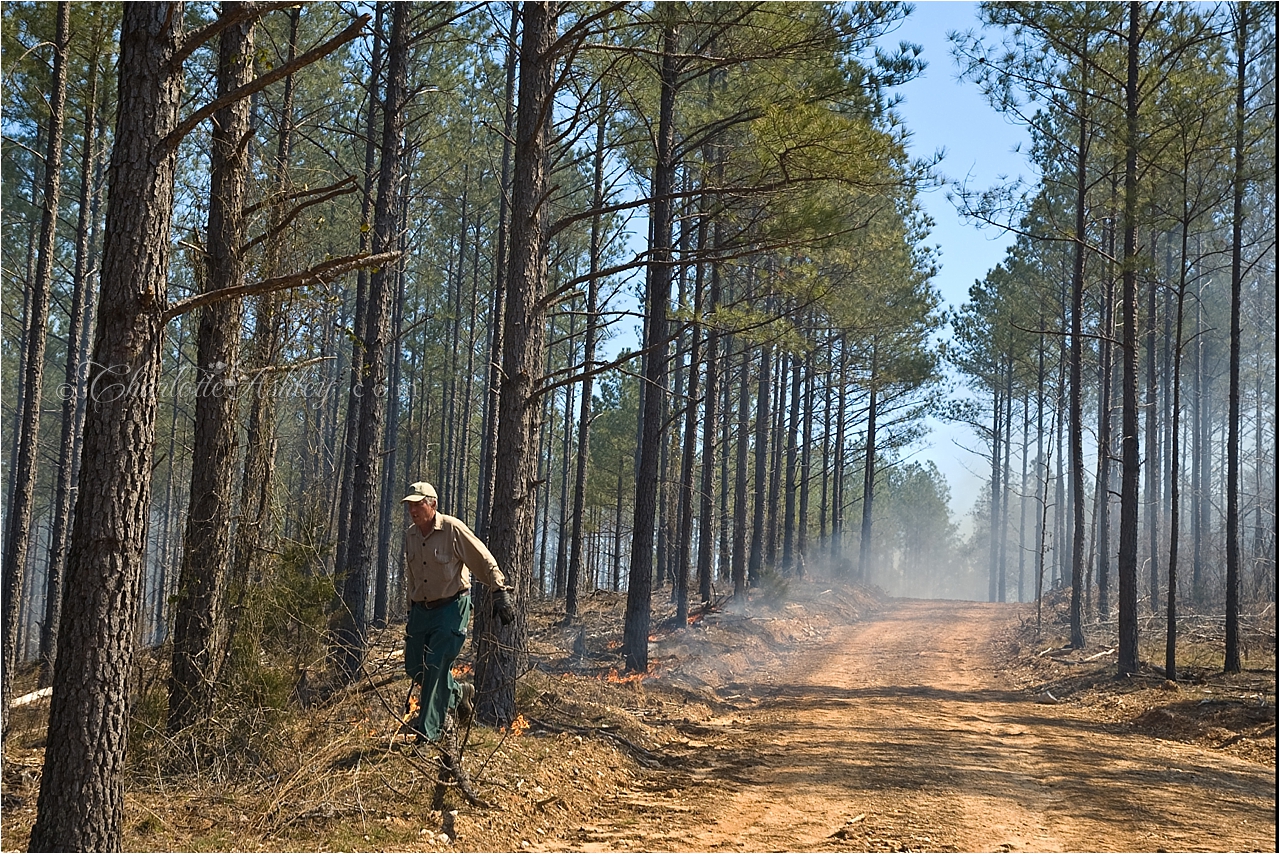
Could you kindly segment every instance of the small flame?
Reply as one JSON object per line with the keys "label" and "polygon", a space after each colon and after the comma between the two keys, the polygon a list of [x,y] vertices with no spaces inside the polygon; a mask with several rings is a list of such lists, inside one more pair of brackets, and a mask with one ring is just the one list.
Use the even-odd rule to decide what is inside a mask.
{"label": "small flame", "polygon": [[420,704],[417,696],[410,696],[408,704],[408,710],[401,720],[407,724],[413,721],[417,717],[420,710]]}
{"label": "small flame", "polygon": [[464,677],[473,673],[473,667],[470,663],[466,663],[452,668],[452,674],[455,679]]}
{"label": "small flame", "polygon": [[648,675],[652,672],[652,667],[648,673],[644,673],[620,674],[616,668],[611,668],[607,674],[603,678],[604,681],[615,684],[638,684]]}
{"label": "small flame", "polygon": [[[523,714],[519,714],[509,727],[509,734],[516,737],[522,736],[529,728],[530,724]],[[502,727],[499,732],[504,732],[508,731],[508,727]]]}

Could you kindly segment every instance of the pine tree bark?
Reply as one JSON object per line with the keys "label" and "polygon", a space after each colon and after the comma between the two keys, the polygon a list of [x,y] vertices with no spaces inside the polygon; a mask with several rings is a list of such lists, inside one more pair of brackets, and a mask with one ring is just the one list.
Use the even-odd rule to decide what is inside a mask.
{"label": "pine tree bark", "polygon": [[807,356],[804,364],[805,376],[805,390],[802,402],[803,408],[799,486],[799,504],[798,509],[796,553],[796,575],[803,577],[806,571],[806,557],[808,546],[808,528],[812,454],[812,436],[814,405],[814,355],[812,349]]}
{"label": "pine tree bark", "polygon": [[[401,455],[408,456],[406,449],[401,446],[397,429],[400,420],[401,352],[399,344],[403,329],[406,277],[403,265],[396,265],[390,340],[390,363],[383,444],[386,449],[379,493],[380,506],[377,516],[377,556],[374,569],[374,599],[371,624],[377,629],[386,628],[393,591],[392,569],[404,567],[401,552],[402,540],[394,535],[401,529],[402,511],[398,506],[401,493],[398,487],[396,465]],[[407,205],[402,205],[399,244],[403,256],[407,251]],[[411,476],[401,479],[401,484],[414,482]],[[402,591],[403,585],[394,583],[394,591]],[[409,186],[406,180],[405,196],[409,197]]]}
{"label": "pine tree bark", "polygon": [[520,5],[512,2],[508,38],[504,98],[504,126],[493,290],[490,312],[489,368],[481,435],[480,474],[477,502],[476,531],[487,539],[493,502],[494,461],[497,449],[497,416],[501,393],[501,372],[508,257],[507,241],[511,226],[508,207],[512,153],[515,134],[515,94],[518,51],[517,30],[520,24]]}
{"label": "pine tree bark", "polygon": [[769,424],[771,420],[770,391],[772,384],[772,348],[767,342],[761,349],[761,364],[758,383],[755,430],[754,465],[754,491],[751,530],[751,541],[747,581],[751,588],[759,585],[764,565],[765,506],[767,498],[768,452]]}
{"label": "pine tree bark", "polygon": [[1113,459],[1112,434],[1112,406],[1113,344],[1111,339],[1114,329],[1114,282],[1107,276],[1102,297],[1102,338],[1099,343],[1100,353],[1097,441],[1098,445],[1097,498],[1095,513],[1097,517],[1097,568],[1098,610],[1101,618],[1106,621],[1110,616],[1111,511],[1111,493],[1110,478]]}
{"label": "pine tree bark", "polygon": [[[254,301],[254,329],[246,362],[251,384],[244,467],[241,482],[240,508],[235,537],[231,575],[232,582],[245,586],[256,580],[259,573],[263,540],[272,528],[271,507],[277,445],[275,440],[276,398],[271,392],[273,372],[282,350],[283,312],[282,293],[260,295]],[[275,196],[283,199],[288,191],[293,132],[294,74],[285,79],[281,106],[277,147],[272,171]],[[289,39],[286,60],[291,63],[296,56],[301,6],[290,10]],[[280,275],[283,238],[269,242],[267,268],[272,275]],[[285,215],[282,203],[273,205],[268,227],[274,231]]]}
{"label": "pine tree bark", "polygon": [[494,458],[495,481],[488,544],[515,591],[516,620],[504,627],[493,617],[491,595],[483,593],[475,608],[475,679],[478,692],[477,717],[491,725],[508,725],[515,717],[515,683],[524,657],[526,632],[524,609],[518,606],[529,596],[537,487],[537,449],[543,401],[535,396],[538,378],[542,375],[546,336],[544,299],[548,263],[545,197],[548,190],[549,103],[554,95],[553,73],[556,59],[550,51],[556,36],[560,5],[532,3],[521,6],[521,37],[511,205],[510,242],[503,323],[501,391],[497,411],[497,443]]}
{"label": "pine tree bark", "polygon": [[792,361],[790,402],[786,440],[786,481],[784,505],[783,562],[783,573],[788,576],[797,574],[795,549],[798,476],[798,449],[797,445],[802,406],[801,395],[802,371],[802,360],[796,356]]}
{"label": "pine tree bark", "polygon": [[1118,566],[1118,610],[1119,618],[1118,675],[1130,675],[1138,670],[1137,575],[1138,521],[1140,465],[1138,437],[1137,256],[1138,177],[1137,160],[1139,117],[1139,61],[1141,4],[1135,0],[1129,4],[1127,75],[1125,90],[1125,112],[1126,118],[1123,223],[1122,327],[1123,378],[1122,383],[1122,471],[1120,532]]}
{"label": "pine tree bark", "polygon": [[28,553],[31,544],[38,459],[44,359],[48,335],[48,316],[51,303],[55,242],[61,186],[64,117],[66,102],[68,49],[70,37],[70,4],[63,2],[57,5],[47,144],[44,156],[44,182],[36,267],[30,295],[24,344],[23,389],[18,428],[18,442],[13,462],[15,478],[9,506],[4,537],[2,628],[3,661],[0,665],[0,689],[4,726],[7,730],[14,669],[21,659],[18,650],[19,618]]}
{"label": "pine tree bark", "polygon": [[1002,417],[1001,407],[1002,399],[1000,386],[993,384],[992,401],[992,426],[990,506],[990,518],[988,552],[988,602],[996,602],[998,593],[999,508],[1000,504],[999,489],[1000,456]]}
{"label": "pine tree bark", "polygon": [[[391,297],[396,279],[395,265],[382,265],[371,274],[364,328],[359,331],[365,354],[360,378],[359,417],[352,471],[351,514],[345,564],[337,568],[335,581],[340,585],[342,608],[335,639],[340,676],[348,683],[358,678],[367,651],[368,607],[368,584],[376,547],[376,514],[388,375],[387,352],[390,336]],[[373,251],[378,254],[395,249],[399,242],[400,207],[403,202],[403,137],[408,101],[406,81],[409,46],[408,17],[412,4],[398,3],[392,5],[392,25],[387,57],[387,84],[384,102],[380,169],[373,225]]]}
{"label": "pine tree bark", "polygon": [[843,577],[848,575],[848,566],[843,553],[844,506],[845,448],[847,417],[848,371],[847,339],[841,334],[839,346],[839,386],[836,433],[833,451],[832,526],[830,550],[836,573]]}
{"label": "pine tree bark", "polygon": [[623,652],[628,672],[646,672],[648,668],[648,643],[653,572],[653,538],[657,512],[659,455],[665,418],[667,373],[667,315],[672,277],[672,201],[677,167],[674,120],[678,67],[676,58],[680,29],[673,20],[664,25],[661,47],[659,126],[657,140],[657,154],[652,185],[652,243],[646,295],[646,384],[641,421],[642,436],[637,473],[629,588],[624,624]]}
{"label": "pine tree bark", "polygon": [[[349,564],[348,553],[352,515],[357,438],[361,411],[361,386],[369,344],[363,338],[367,323],[367,314],[369,273],[362,269],[357,276],[357,287],[351,331],[351,359],[343,443],[340,447],[341,474],[338,486],[339,498],[336,508],[335,574]],[[373,240],[374,223],[375,156],[378,150],[377,138],[377,123],[380,105],[384,105],[389,92],[380,100],[377,95],[384,57],[384,16],[388,4],[381,2],[375,4],[375,16],[371,42],[372,54],[370,65],[365,133],[364,176],[361,210],[359,248],[364,252]]]}
{"label": "pine tree bark", "polygon": [[[243,308],[239,300],[227,300],[202,308],[197,339],[197,374],[190,495],[174,619],[172,668],[169,684],[168,729],[177,732],[208,715],[211,710],[229,637],[224,610],[231,552],[231,516],[238,440],[238,362]],[[214,113],[210,157],[211,176],[204,283],[209,292],[243,284],[246,267],[240,247],[245,243],[244,211],[249,168],[247,145],[242,145],[250,130],[250,101],[246,98],[234,102]],[[253,75],[254,21],[251,17],[222,30],[219,49],[217,94],[220,98],[249,82]],[[253,3],[223,2],[222,16],[237,17]]]}
{"label": "pine tree bark", "polygon": [[51,684],[57,649],[57,633],[61,618],[63,583],[74,491],[76,486],[86,407],[86,374],[92,330],[92,311],[96,289],[91,278],[96,266],[94,235],[102,195],[98,129],[99,36],[97,32],[88,65],[90,75],[83,127],[80,188],[73,273],[73,296],[68,318],[67,353],[58,470],[48,556],[44,619],[41,631],[39,685],[44,688]]}
{"label": "pine tree bark", "polygon": [[1235,7],[1237,60],[1234,151],[1229,366],[1226,508],[1226,595],[1224,672],[1237,674],[1242,669],[1239,642],[1239,596],[1240,574],[1239,539],[1239,507],[1241,303],[1245,174],[1245,125],[1249,8],[1247,3],[1237,3]]}
{"label": "pine tree bark", "polygon": [[604,158],[605,135],[607,127],[606,101],[602,96],[596,124],[596,140],[593,159],[592,215],[589,249],[589,276],[586,300],[586,327],[584,341],[583,366],[584,372],[578,422],[578,443],[574,490],[573,525],[570,544],[570,557],[565,607],[566,619],[571,620],[577,616],[577,601],[582,572],[582,528],[585,500],[587,467],[590,451],[590,425],[598,327],[599,276],[603,237],[603,226],[601,210],[603,206]]}
{"label": "pine tree bark", "polygon": [[[703,421],[702,471],[700,493],[698,569],[699,601],[708,607],[712,597],[713,546],[717,523],[715,509],[716,494],[714,482],[718,454],[717,435],[721,419],[719,408],[721,398],[720,377],[720,339],[714,323],[709,326],[706,345],[706,388]],[[713,319],[721,298],[720,287],[721,272],[719,263],[712,262],[709,273],[709,314]],[[712,251],[716,250],[721,242],[721,227],[718,221],[712,229]]]}
{"label": "pine tree bark", "polygon": [[[1160,610],[1159,500],[1161,467],[1159,457],[1159,440],[1157,424],[1157,374],[1156,357],[1157,283],[1154,277],[1148,282],[1145,320],[1146,370],[1144,442],[1146,467],[1144,482],[1145,527],[1148,539],[1150,606],[1153,614],[1158,614]],[[1153,234],[1153,249],[1158,243]]]}
{"label": "pine tree bark", "polygon": [[735,450],[734,514],[731,569],[733,584],[733,597],[736,608],[744,605],[747,593],[747,530],[749,431],[749,406],[750,350],[745,344],[742,348],[738,373],[737,408],[737,439]]}
{"label": "pine tree bark", "polygon": [[1176,315],[1172,356],[1172,393],[1170,433],[1170,452],[1168,458],[1170,497],[1170,516],[1168,578],[1166,605],[1166,632],[1165,679],[1177,681],[1177,578],[1180,532],[1180,490],[1179,471],[1181,462],[1180,431],[1181,409],[1181,369],[1182,363],[1184,311],[1188,273],[1187,254],[1190,216],[1186,209],[1187,192],[1183,191],[1184,214],[1182,218],[1179,280],[1176,301]]}
{"label": "pine tree bark", "polygon": [[164,141],[177,124],[183,73],[176,60],[182,20],[179,3],[130,3],[124,7],[120,37],[118,118],[110,172],[110,188],[94,358],[89,382],[92,398],[85,425],[85,445],[67,569],[67,586],[49,718],[48,742],[35,822],[28,845],[31,851],[120,850],[124,807],[124,772],[138,607],[148,518],[156,404],[169,254],[176,149]]}
{"label": "pine tree bark", "polygon": [[1011,339],[1004,372],[1005,376],[1005,386],[1003,394],[1004,409],[1002,435],[1003,445],[1001,471],[1000,504],[1000,522],[998,568],[997,601],[1003,603],[1007,601],[1007,559],[1010,482],[1010,459],[1011,453],[1014,358]]}
{"label": "pine tree bark", "polygon": [[1078,137],[1076,147],[1075,225],[1071,283],[1071,322],[1069,411],[1070,461],[1073,500],[1071,560],[1070,646],[1079,650],[1085,646],[1082,617],[1084,581],[1084,508],[1082,383],[1084,258],[1087,233],[1086,211],[1088,181],[1087,166],[1089,137],[1089,121],[1087,117],[1088,93],[1082,92],[1080,96]]}

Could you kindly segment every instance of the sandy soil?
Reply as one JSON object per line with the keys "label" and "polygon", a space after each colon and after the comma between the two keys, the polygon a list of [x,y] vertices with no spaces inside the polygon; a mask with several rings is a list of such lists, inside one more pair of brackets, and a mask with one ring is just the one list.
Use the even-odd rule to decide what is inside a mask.
{"label": "sandy soil", "polygon": [[785,667],[765,674],[745,667],[735,680],[719,684],[715,716],[676,725],[683,737],[667,751],[676,754],[666,770],[604,799],[591,817],[541,850],[624,850],[1115,851],[1276,850],[1276,769],[1196,745],[1135,735],[1123,726],[1100,723],[1077,707],[1040,699],[1015,685],[995,649],[1018,613],[1007,605],[895,599],[867,622],[835,627]]}

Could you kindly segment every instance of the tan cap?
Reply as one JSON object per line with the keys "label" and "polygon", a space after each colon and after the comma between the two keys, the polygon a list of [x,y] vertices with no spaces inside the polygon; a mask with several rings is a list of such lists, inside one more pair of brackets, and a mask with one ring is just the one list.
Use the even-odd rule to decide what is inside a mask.
{"label": "tan cap", "polygon": [[430,483],[424,481],[420,481],[410,484],[410,494],[403,498],[401,502],[409,502],[416,503],[421,501],[426,498],[438,499],[437,493],[435,489]]}

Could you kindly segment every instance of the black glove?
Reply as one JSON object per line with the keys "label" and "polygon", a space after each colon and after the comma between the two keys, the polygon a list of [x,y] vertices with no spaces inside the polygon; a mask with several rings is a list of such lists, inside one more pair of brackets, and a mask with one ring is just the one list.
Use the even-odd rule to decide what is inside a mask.
{"label": "black glove", "polygon": [[515,615],[508,592],[505,588],[494,588],[492,592],[493,611],[493,615],[500,619],[504,626],[510,625],[515,620]]}

